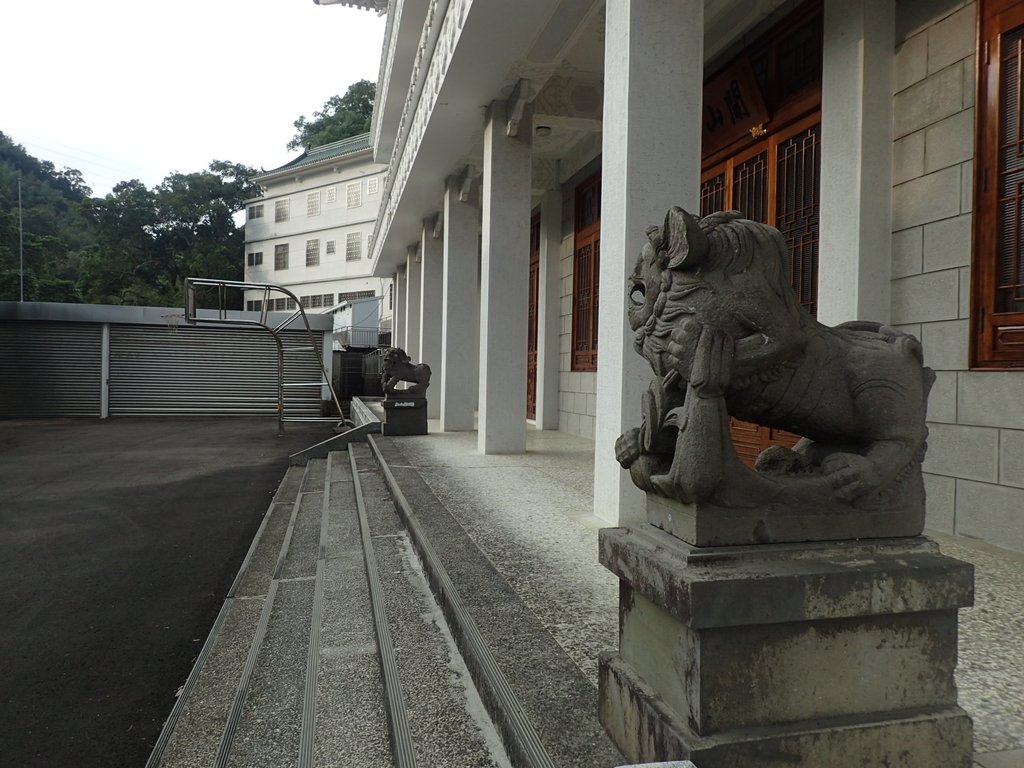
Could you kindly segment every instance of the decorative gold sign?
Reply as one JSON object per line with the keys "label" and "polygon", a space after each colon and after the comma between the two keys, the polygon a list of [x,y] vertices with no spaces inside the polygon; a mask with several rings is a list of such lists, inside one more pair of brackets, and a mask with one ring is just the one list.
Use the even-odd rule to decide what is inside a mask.
{"label": "decorative gold sign", "polygon": [[767,133],[764,124],[771,120],[748,58],[740,58],[706,84],[703,90],[703,155],[711,154],[748,135],[757,138]]}

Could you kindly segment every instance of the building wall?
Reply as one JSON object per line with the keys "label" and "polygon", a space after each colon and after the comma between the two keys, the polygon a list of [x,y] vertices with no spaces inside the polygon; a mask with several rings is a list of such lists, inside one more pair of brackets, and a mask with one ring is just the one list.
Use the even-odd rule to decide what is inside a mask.
{"label": "building wall", "polygon": [[[339,293],[373,290],[376,296],[386,296],[389,281],[370,277],[370,242],[382,195],[385,167],[371,162],[367,152],[365,158],[337,168],[299,169],[300,176],[264,182],[265,196],[249,203],[263,206],[263,217],[246,221],[246,281],[278,284],[287,287],[299,296],[332,294],[333,300],[327,307],[337,302]],[[306,244],[311,239],[319,239],[319,265],[306,267]],[[288,269],[275,269],[275,245],[287,244],[289,252]],[[320,192],[320,214],[307,215],[307,195],[312,192]],[[275,222],[275,208],[279,200],[289,200],[289,217],[287,221]],[[347,255],[347,244],[351,235],[358,235],[359,258],[350,260]],[[347,194],[350,186],[358,188],[361,200],[357,206],[349,207]],[[262,252],[262,265],[248,266],[249,253]],[[247,292],[246,300],[256,300],[263,297],[258,292]],[[334,254],[327,254],[327,241],[334,241]]]}
{"label": "building wall", "polygon": [[562,239],[560,251],[561,278],[560,285],[560,340],[559,431],[593,439],[596,410],[596,372],[572,371],[571,366],[573,268],[575,213],[574,209],[575,191],[578,184],[600,170],[600,159],[593,156],[600,143],[585,148],[591,158],[587,163],[577,159],[569,161],[579,168],[562,186]]}
{"label": "building wall", "polygon": [[926,363],[938,373],[929,404],[929,449],[925,464],[928,499],[928,526],[936,530],[985,539],[1002,546],[1024,551],[1024,382],[1024,372],[968,371],[969,305],[973,183],[976,3],[943,1],[898,3],[894,90],[892,323],[918,336],[924,345]]}

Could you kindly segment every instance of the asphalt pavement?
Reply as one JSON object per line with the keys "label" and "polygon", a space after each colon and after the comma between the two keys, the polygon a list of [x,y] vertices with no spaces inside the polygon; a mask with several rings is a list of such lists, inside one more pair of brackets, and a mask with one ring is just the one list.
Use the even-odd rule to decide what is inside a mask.
{"label": "asphalt pavement", "polygon": [[0,765],[22,767],[72,765],[82,768],[143,765],[223,601],[293,453],[333,434],[327,424],[288,424],[285,435],[278,438],[275,418],[215,418],[0,421]]}

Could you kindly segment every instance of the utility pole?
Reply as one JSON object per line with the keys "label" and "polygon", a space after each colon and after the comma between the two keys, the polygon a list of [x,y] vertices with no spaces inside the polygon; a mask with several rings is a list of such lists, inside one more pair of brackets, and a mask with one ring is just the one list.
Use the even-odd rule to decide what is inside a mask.
{"label": "utility pole", "polygon": [[20,274],[20,302],[24,302],[24,267],[23,244],[23,227],[22,204],[21,177],[19,174],[18,179],[18,198],[19,220],[19,252]]}

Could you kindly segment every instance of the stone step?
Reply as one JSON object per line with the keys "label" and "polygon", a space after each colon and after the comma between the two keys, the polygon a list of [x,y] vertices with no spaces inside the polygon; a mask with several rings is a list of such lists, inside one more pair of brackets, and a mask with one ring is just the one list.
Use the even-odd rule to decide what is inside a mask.
{"label": "stone step", "polygon": [[255,638],[262,630],[261,621],[267,607],[267,595],[272,592],[273,576],[281,558],[286,536],[307,470],[301,467],[291,467],[286,473],[273,499],[218,616],[147,763],[147,767],[198,768],[215,764],[224,732],[228,725]]}
{"label": "stone step", "polygon": [[434,592],[473,675],[474,682],[501,733],[513,765],[570,768],[605,768],[625,762],[597,718],[597,687],[585,675],[457,521],[402,452],[401,439],[370,436],[367,442],[384,471],[387,487],[419,553]]}
{"label": "stone step", "polygon": [[433,597],[408,533],[397,514],[380,470],[372,460],[364,445],[353,446],[359,469],[358,475],[370,530],[390,639],[394,652],[409,735],[417,764],[423,766],[471,766],[505,768],[511,765],[497,730],[488,715],[441,611]]}

